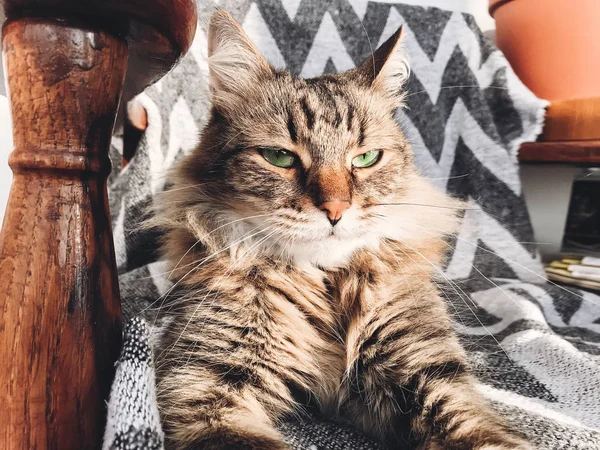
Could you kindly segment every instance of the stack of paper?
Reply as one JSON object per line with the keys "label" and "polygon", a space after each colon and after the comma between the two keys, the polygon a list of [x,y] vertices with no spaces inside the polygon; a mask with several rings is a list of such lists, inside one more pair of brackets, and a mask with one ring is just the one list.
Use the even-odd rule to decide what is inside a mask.
{"label": "stack of paper", "polygon": [[586,288],[596,290],[600,290],[600,258],[594,257],[584,257],[580,259],[565,258],[559,261],[552,261],[546,268],[546,272],[549,279],[555,281],[575,285]]}

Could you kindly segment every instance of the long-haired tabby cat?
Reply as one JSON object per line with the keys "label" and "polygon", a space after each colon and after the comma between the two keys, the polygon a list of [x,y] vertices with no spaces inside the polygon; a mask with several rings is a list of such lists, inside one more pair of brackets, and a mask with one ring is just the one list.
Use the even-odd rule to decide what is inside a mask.
{"label": "long-haired tabby cat", "polygon": [[169,303],[160,309],[172,316],[157,354],[159,404],[169,449],[240,449],[273,450],[289,448],[277,429],[278,421],[303,409],[301,398],[310,398],[322,413],[351,423],[394,448],[525,449],[530,446],[507,430],[477,392],[467,362],[433,278],[447,248],[443,238],[457,230],[459,202],[440,193],[418,174],[411,160],[411,150],[393,115],[402,102],[402,85],[409,73],[400,46],[400,29],[357,69],[312,79],[300,79],[271,67],[231,16],[221,10],[213,15],[209,29],[209,62],[213,110],[197,149],[178,164],[171,177],[172,187],[159,201],[157,220],[166,233],[163,249],[177,282]]}

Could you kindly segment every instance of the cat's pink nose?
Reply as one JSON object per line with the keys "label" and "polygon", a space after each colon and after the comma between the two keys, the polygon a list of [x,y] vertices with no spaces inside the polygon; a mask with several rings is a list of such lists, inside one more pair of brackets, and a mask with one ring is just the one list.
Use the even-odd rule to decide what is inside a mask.
{"label": "cat's pink nose", "polygon": [[346,200],[333,200],[322,203],[319,207],[322,210],[327,212],[328,218],[331,224],[334,225],[339,222],[342,216],[342,213],[351,206],[350,202]]}

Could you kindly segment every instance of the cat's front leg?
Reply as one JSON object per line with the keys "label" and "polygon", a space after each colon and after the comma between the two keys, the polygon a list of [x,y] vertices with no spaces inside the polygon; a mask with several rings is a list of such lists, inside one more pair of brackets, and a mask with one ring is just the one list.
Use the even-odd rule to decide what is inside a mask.
{"label": "cat's front leg", "polygon": [[[265,270],[265,266],[250,265],[234,270],[226,258],[217,272],[225,275],[213,278],[214,267],[207,277],[207,288],[186,290],[168,307],[172,314],[172,319],[166,329],[156,354],[158,403],[169,450],[281,450],[289,448],[275,426],[284,416],[298,412],[298,405],[293,392],[308,392],[327,398],[321,391],[333,392],[339,385],[339,378],[323,375],[341,372],[342,347],[330,346],[327,333],[321,332],[317,319],[311,321],[300,305],[309,308],[309,299],[314,299],[316,290],[308,291],[310,297],[297,288],[300,283],[284,270]],[[331,329],[332,319],[321,327]],[[326,305],[325,286],[320,287]]]}
{"label": "cat's front leg", "polygon": [[237,387],[221,379],[209,370],[182,364],[164,372],[158,385],[159,402],[162,421],[166,436],[165,447],[170,450],[290,450],[283,438],[276,429],[264,406],[259,401],[252,389],[242,386]]}
{"label": "cat's front leg", "polygon": [[415,409],[411,419],[411,428],[414,434],[425,438],[421,448],[428,450],[440,450],[444,449],[467,450],[533,450],[530,445],[504,426],[501,419],[495,414],[477,392],[474,381],[468,378],[456,381],[445,379],[444,369],[437,367],[432,370],[441,370],[436,375],[427,370],[427,375],[421,374],[421,385],[416,388],[415,393],[422,398],[422,404],[415,404]]}
{"label": "cat's front leg", "polygon": [[347,415],[366,431],[387,442],[393,449],[460,450],[524,450],[532,448],[526,442],[507,429],[476,390],[474,378],[469,373],[464,352],[452,330],[445,310],[437,300],[427,306],[424,298],[420,304],[404,302],[408,307],[403,311],[402,303],[380,308],[376,314],[357,322],[349,332],[348,349],[347,396],[344,406]]}
{"label": "cat's front leg", "polygon": [[168,450],[285,450],[290,449],[275,426],[277,420],[294,409],[294,402],[285,381],[285,366],[279,363],[283,358],[279,351],[279,359],[275,356],[273,347],[277,342],[268,310],[253,302],[257,294],[255,288],[248,283],[238,289],[233,283],[236,278],[223,279],[235,287],[236,297],[220,294],[210,301],[203,301],[203,296],[191,292],[172,308],[178,313],[167,328],[156,355],[157,373],[157,397]]}

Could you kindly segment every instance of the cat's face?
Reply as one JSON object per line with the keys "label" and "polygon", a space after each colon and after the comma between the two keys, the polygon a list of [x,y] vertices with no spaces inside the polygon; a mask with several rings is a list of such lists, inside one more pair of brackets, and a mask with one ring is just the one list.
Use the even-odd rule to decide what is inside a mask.
{"label": "cat's face", "polygon": [[424,232],[422,225],[426,216],[435,220],[440,211],[390,204],[401,202],[443,204],[447,199],[433,191],[416,173],[411,161],[410,149],[394,117],[403,95],[401,87],[407,76],[407,67],[398,47],[401,35],[400,30],[359,68],[345,73],[304,80],[272,69],[234,21],[224,13],[217,13],[210,24],[209,43],[213,111],[199,147],[185,167],[186,176],[202,186],[202,202],[228,219],[245,218],[242,233],[261,232],[258,246],[275,254],[297,260],[307,260],[323,266],[342,265],[358,247],[376,247],[384,239],[410,239]]}

